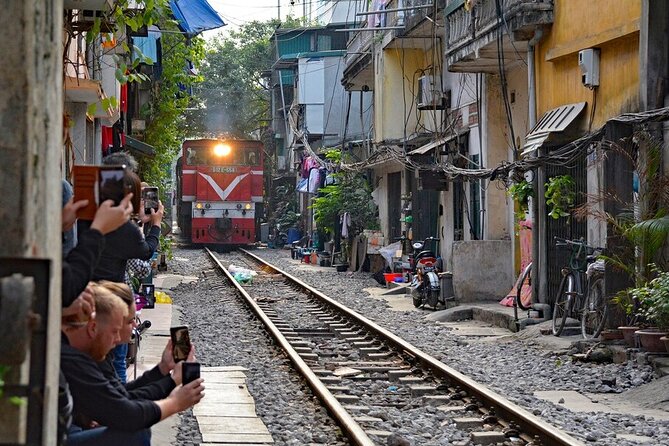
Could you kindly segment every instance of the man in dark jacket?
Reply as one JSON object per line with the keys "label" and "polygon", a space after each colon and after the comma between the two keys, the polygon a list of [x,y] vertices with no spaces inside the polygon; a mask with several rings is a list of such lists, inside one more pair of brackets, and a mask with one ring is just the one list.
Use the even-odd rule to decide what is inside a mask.
{"label": "man in dark jacket", "polygon": [[[137,399],[130,399],[106,378],[96,363],[102,360],[116,343],[120,341],[120,331],[128,308],[121,299],[99,286],[95,286],[95,316],[86,323],[78,323],[64,326],[61,348],[61,369],[67,381],[73,399],[74,417],[76,425],[70,429],[67,442],[67,446],[105,446],[109,445],[138,446],[150,445],[150,427],[162,419],[193,406],[203,398],[202,378],[184,386],[177,387],[166,398],[156,401]],[[86,430],[93,422],[100,427]]]}

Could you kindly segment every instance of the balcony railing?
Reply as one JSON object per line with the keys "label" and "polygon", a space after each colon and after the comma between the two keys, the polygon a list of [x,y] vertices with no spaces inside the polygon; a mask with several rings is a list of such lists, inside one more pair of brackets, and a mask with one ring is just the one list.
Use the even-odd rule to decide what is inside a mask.
{"label": "balcony railing", "polygon": [[465,0],[451,0],[447,3],[445,12],[446,18],[447,53],[453,52],[462,46],[495,30],[502,24],[508,27],[508,31],[513,34],[520,34],[516,40],[523,40],[522,31],[531,30],[538,25],[553,23],[553,0],[499,0],[501,8],[501,16],[497,10],[497,0],[478,0],[470,11],[465,10]]}
{"label": "balcony railing", "polygon": [[401,30],[396,30],[396,35],[405,35],[409,33],[428,17],[434,18],[435,10],[439,11],[443,11],[446,0],[392,0],[386,7],[387,10],[402,9],[401,11],[394,11],[385,13],[385,26],[401,26],[405,28]]}

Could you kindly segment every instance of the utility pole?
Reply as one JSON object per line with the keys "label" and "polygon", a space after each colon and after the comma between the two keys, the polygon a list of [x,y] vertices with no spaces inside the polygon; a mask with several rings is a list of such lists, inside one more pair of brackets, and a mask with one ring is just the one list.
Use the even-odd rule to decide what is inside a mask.
{"label": "utility pole", "polygon": [[280,6],[281,0],[277,0],[277,18],[280,23],[281,21],[281,4]]}
{"label": "utility pole", "polygon": [[[0,363],[11,367],[4,377],[7,385],[18,385],[33,380],[31,388],[26,390],[28,407],[10,404],[7,398],[0,398],[0,443],[55,445],[56,441],[58,378],[60,351],[61,214],[62,200],[60,173],[63,127],[63,67],[62,62],[63,0],[6,0],[0,15],[0,40],[12,43],[1,47],[0,54],[6,68],[0,70],[0,131],[3,135],[0,151],[0,220],[3,224],[3,241],[0,245],[0,276],[6,277],[18,272],[27,280],[33,280],[37,288],[34,294],[22,283],[26,298],[20,301],[12,300],[12,295],[3,296],[0,288],[0,314],[6,316],[30,298],[33,310],[43,311],[43,318],[35,322],[36,327],[28,341],[27,359],[21,364],[0,356]],[[35,360],[41,367],[42,375],[36,380],[34,374],[40,367],[35,367]],[[40,271],[29,269],[38,264],[45,265]],[[31,339],[40,345],[31,350]],[[40,404],[32,404],[36,398]]]}

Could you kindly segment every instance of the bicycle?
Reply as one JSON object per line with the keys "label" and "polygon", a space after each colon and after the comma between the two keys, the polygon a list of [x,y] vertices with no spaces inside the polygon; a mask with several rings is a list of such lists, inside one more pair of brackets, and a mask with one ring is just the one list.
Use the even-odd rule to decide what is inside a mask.
{"label": "bicycle", "polygon": [[[520,330],[521,326],[518,313],[519,308],[524,311],[528,311],[532,309],[531,279],[532,263],[531,261],[524,268],[516,282],[516,293],[513,300],[514,316],[516,331]],[[523,290],[530,290],[530,298],[528,303],[523,302]]]}
{"label": "bicycle", "polygon": [[[603,290],[603,275],[598,273],[598,268],[591,269],[591,275],[587,274],[589,265],[595,262],[596,256],[592,254],[603,249],[589,246],[582,240],[570,240],[562,239],[555,237],[557,247],[570,247],[572,252],[569,261],[569,265],[562,268],[561,272],[563,276],[555,300],[552,321],[552,334],[559,337],[564,329],[568,316],[572,315],[580,321],[582,336],[587,339],[598,337],[605,325],[608,314],[608,307],[606,303]],[[582,286],[585,275],[585,287]],[[587,294],[582,293],[585,288]]]}

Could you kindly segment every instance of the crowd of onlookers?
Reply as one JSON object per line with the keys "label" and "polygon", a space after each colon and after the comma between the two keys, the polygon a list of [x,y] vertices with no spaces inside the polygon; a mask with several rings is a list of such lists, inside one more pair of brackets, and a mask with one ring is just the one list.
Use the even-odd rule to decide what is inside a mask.
{"label": "crowd of onlookers", "polygon": [[[77,212],[89,204],[86,200],[74,201],[71,184],[63,180],[63,199],[62,222],[63,240],[61,360],[59,394],[59,445],[127,446],[150,445],[150,427],[161,420],[195,405],[202,399],[204,390],[202,378],[182,386],[182,362],[175,362],[171,340],[167,342],[160,363],[133,381],[126,381],[126,366],[127,347],[136,324],[138,282],[151,272],[150,260],[158,247],[164,208],[161,202],[147,214],[142,199],[142,188],[147,186],[137,175],[137,163],[130,155],[121,152],[110,155],[103,160],[103,164],[123,167],[123,193],[114,200],[100,195],[100,203],[92,221],[77,221]],[[194,349],[190,348],[187,360],[194,361]]]}

